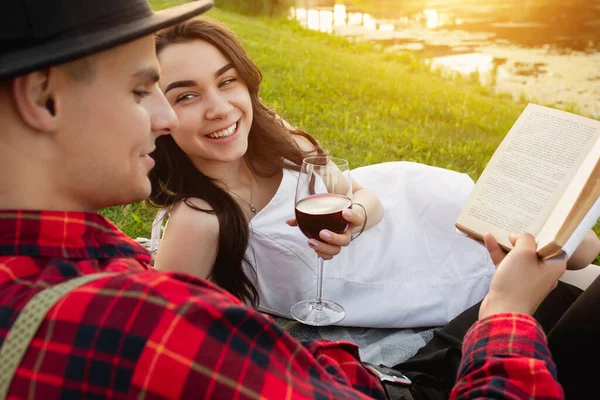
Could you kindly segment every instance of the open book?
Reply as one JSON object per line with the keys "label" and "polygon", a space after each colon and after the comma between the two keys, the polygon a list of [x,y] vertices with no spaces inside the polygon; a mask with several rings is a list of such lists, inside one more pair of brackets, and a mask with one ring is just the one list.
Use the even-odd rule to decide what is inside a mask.
{"label": "open book", "polygon": [[600,217],[600,122],[567,112],[532,104],[529,104],[513,126],[494,154],[477,182],[456,222],[456,228],[476,239],[482,239],[484,233],[491,232],[502,247],[507,250],[512,247],[508,239],[508,233],[530,232],[536,239],[538,254],[542,257],[569,257]]}

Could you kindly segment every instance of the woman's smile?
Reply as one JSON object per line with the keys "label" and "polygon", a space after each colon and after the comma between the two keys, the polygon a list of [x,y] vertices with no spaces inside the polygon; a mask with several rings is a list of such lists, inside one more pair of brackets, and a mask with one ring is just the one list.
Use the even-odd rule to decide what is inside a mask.
{"label": "woman's smile", "polygon": [[234,123],[228,127],[211,133],[203,136],[204,138],[211,142],[218,143],[229,143],[235,140],[238,136],[240,124],[241,120],[239,120]]}
{"label": "woman's smile", "polygon": [[219,139],[231,136],[232,135],[236,132],[239,122],[239,120],[234,123],[228,127],[211,133],[207,135],[204,135],[212,139]]}

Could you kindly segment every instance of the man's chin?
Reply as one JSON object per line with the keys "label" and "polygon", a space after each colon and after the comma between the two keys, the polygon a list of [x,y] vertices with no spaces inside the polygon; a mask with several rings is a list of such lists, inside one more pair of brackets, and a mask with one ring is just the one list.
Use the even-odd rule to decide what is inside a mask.
{"label": "man's chin", "polygon": [[140,187],[138,191],[137,190],[135,194],[132,195],[136,198],[130,202],[138,202],[146,200],[150,195],[151,193],[151,185],[149,180],[146,176],[146,181],[144,185]]}
{"label": "man's chin", "polygon": [[149,197],[151,193],[151,186],[148,178],[144,178],[147,180],[142,184],[138,185],[134,188],[132,187],[130,191],[123,193],[123,197],[118,200],[118,205],[126,205],[143,201]]}

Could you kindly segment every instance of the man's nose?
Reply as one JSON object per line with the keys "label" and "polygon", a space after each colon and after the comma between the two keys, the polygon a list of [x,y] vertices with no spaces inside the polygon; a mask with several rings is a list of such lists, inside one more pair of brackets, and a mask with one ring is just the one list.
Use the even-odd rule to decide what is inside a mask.
{"label": "man's nose", "polygon": [[163,93],[159,91],[159,95],[158,95],[153,108],[151,118],[152,132],[158,135],[165,135],[170,133],[177,129],[178,125],[178,119],[173,109],[168,102]]}

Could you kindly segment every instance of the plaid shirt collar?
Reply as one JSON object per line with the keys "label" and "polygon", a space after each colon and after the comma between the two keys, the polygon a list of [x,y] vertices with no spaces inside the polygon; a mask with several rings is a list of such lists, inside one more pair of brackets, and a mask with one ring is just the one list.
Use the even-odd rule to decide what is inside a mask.
{"label": "plaid shirt collar", "polygon": [[144,264],[150,263],[151,255],[146,249],[123,233],[109,220],[95,213],[52,211],[8,210],[0,210],[0,255],[19,255],[36,257],[65,258],[77,260],[90,259],[98,260],[119,257],[133,258]]}

